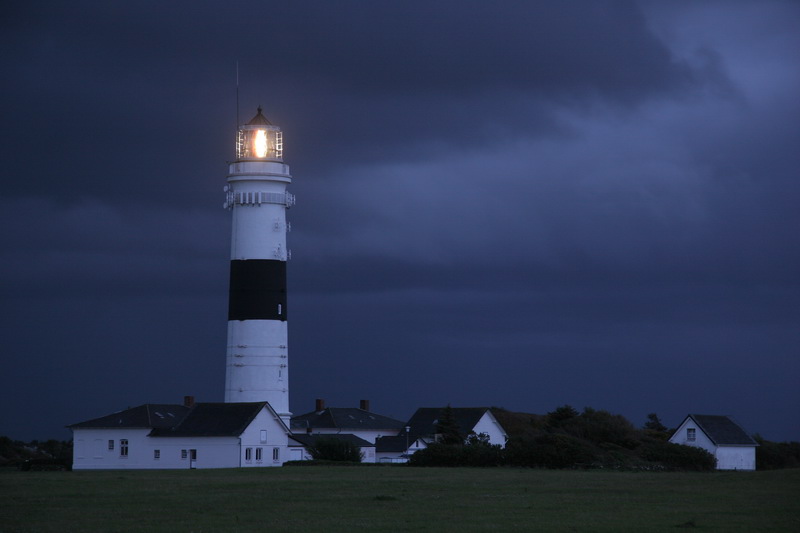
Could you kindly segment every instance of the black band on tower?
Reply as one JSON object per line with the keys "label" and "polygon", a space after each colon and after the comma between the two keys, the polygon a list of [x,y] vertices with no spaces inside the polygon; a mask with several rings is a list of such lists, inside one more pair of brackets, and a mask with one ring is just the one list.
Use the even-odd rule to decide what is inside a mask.
{"label": "black band on tower", "polygon": [[230,274],[229,305],[228,320],[238,320],[259,319],[287,321],[286,261],[255,259],[252,260],[232,260]]}

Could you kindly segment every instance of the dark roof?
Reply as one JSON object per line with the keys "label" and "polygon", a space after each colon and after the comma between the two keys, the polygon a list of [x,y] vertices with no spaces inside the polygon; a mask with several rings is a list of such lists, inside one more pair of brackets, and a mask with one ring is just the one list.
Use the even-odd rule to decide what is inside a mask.
{"label": "dark roof", "polygon": [[70,425],[69,428],[137,428],[152,429],[148,436],[240,436],[265,405],[277,417],[267,402],[253,402],[251,403],[197,403],[191,408],[176,404],[147,404],[95,419]]}
{"label": "dark roof", "polygon": [[376,452],[405,452],[407,449],[406,443],[411,444],[417,440],[408,440],[405,434],[394,436],[384,436],[377,439],[375,444],[376,448]]}
{"label": "dark roof", "polygon": [[271,125],[270,121],[262,114],[262,109],[260,105],[257,109],[257,113],[246,125]]}
{"label": "dark roof", "polygon": [[692,418],[698,426],[711,440],[715,445],[734,445],[757,446],[757,442],[738,424],[728,416],[718,415],[705,415],[691,414],[687,416]]}
{"label": "dark roof", "polygon": [[298,430],[307,429],[337,429],[354,431],[359,430],[387,430],[395,432],[403,428],[405,424],[401,421],[377,414],[358,408],[336,408],[332,407],[319,411],[314,411],[301,415],[296,416],[291,419],[291,427]]}
{"label": "dark roof", "polygon": [[105,416],[69,425],[68,428],[170,428],[181,422],[190,409],[180,404],[145,404]]}
{"label": "dark roof", "polygon": [[[419,408],[412,416],[407,425],[411,427],[410,432],[410,438],[414,440],[419,437],[433,435],[437,432],[435,428],[445,408],[437,407],[435,408]],[[451,408],[454,419],[463,437],[467,437],[474,427],[488,410],[490,409],[486,407],[478,407],[474,408]]]}
{"label": "dark roof", "polygon": [[330,439],[347,442],[351,443],[358,447],[375,447],[375,445],[361,438],[351,434],[315,434],[311,435],[305,434],[294,434],[289,437],[306,447],[310,446],[314,446],[319,439]]}
{"label": "dark roof", "polygon": [[176,436],[240,436],[252,421],[264,407],[269,405],[265,402],[242,402],[240,403],[197,403],[177,426],[170,428],[155,428],[149,436],[171,437]]}

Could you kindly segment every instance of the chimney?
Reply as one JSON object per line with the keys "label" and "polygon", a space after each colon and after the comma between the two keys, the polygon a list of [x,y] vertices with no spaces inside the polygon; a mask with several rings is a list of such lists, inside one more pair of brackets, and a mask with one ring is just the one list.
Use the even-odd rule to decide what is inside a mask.
{"label": "chimney", "polygon": [[325,408],[325,404],[324,399],[320,398],[316,399],[316,407],[315,411],[320,412],[318,411],[323,411]]}
{"label": "chimney", "polygon": [[360,409],[365,411],[369,411],[369,400],[360,400]]}
{"label": "chimney", "polygon": [[195,400],[194,396],[184,396],[184,400],[183,405],[186,407],[190,408],[194,406],[195,404]]}

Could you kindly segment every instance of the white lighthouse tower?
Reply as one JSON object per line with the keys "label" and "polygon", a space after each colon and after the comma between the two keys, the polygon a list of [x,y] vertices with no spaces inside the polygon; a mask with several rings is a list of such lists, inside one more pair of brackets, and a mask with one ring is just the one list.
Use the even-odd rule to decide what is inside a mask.
{"label": "white lighthouse tower", "polygon": [[288,166],[283,163],[283,142],[281,129],[269,122],[259,106],[256,116],[238,130],[235,161],[230,164],[227,180],[225,208],[232,210],[232,231],[225,402],[248,402],[267,401],[288,425],[290,415],[288,399],[288,349],[286,263],[289,253],[286,244],[286,211],[294,202],[294,197],[286,189],[291,180]]}

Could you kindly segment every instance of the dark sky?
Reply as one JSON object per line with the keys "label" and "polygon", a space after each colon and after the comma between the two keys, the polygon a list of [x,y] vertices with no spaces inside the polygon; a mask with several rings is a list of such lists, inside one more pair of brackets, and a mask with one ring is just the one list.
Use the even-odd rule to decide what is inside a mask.
{"label": "dark sky", "polygon": [[12,2],[0,18],[2,206],[2,369],[0,373],[0,433],[19,439],[69,438],[65,425],[144,403],[179,403],[186,394],[207,402],[223,399],[230,217],[222,207],[227,161],[233,158],[236,118],[236,61],[239,65],[241,120],[250,119],[259,103],[285,134],[285,158],[294,175],[289,262],[291,410],[309,412],[318,397],[335,406],[353,406],[368,398],[374,411],[405,420],[419,406],[494,406],[542,414],[564,404],[610,410],[641,426],[650,411],[674,428],[687,413],[728,414],[770,440],[800,440],[800,66],[800,6],[795,2],[413,2],[398,2]]}

